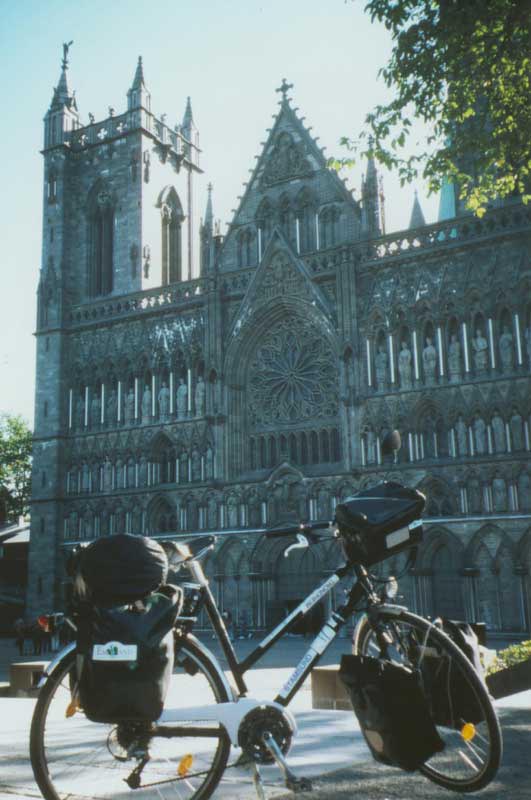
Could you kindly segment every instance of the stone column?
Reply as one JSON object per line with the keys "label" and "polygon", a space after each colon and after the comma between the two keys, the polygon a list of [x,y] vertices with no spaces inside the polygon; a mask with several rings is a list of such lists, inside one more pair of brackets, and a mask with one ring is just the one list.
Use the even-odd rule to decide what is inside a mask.
{"label": "stone column", "polygon": [[173,415],[175,410],[175,399],[174,395],[175,391],[175,385],[174,372],[170,370],[169,377],[169,386],[170,396],[169,411],[170,415]]}
{"label": "stone column", "polygon": [[414,362],[414,376],[416,381],[419,381],[420,379],[419,358],[418,351],[417,330],[413,330],[412,335],[413,350]]}
{"label": "stone column", "polygon": [[522,366],[523,362],[523,350],[522,345],[520,324],[518,312],[515,312],[513,317],[514,323],[515,338],[516,344],[517,358],[517,362],[518,366]]}
{"label": "stone column", "polygon": [[370,341],[367,337],[366,342],[366,358],[367,366],[368,386],[373,387],[372,363],[371,356],[371,346]]}
{"label": "stone column", "polygon": [[467,375],[470,371],[470,365],[469,346],[467,328],[466,322],[462,322],[462,330],[463,348],[464,358],[465,372]]}
{"label": "stone column", "polygon": [[437,328],[437,347],[439,363],[439,373],[440,377],[444,377],[445,373],[444,362],[444,353],[442,331],[440,325]]}
{"label": "stone column", "polygon": [[390,376],[391,384],[396,384],[395,361],[394,353],[393,336],[392,334],[388,334],[388,348],[389,356],[390,372]]}
{"label": "stone column", "polygon": [[493,322],[492,318],[488,318],[488,330],[489,344],[490,356],[491,368],[495,369],[496,365],[495,348],[494,339]]}

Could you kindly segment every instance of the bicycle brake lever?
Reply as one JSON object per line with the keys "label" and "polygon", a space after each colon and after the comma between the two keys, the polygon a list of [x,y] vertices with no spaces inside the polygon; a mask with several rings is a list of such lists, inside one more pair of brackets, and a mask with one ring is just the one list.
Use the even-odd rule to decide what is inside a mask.
{"label": "bicycle brake lever", "polygon": [[307,548],[309,544],[308,538],[303,533],[297,533],[297,542],[289,546],[284,552],[284,557],[287,557],[292,550],[296,549]]}

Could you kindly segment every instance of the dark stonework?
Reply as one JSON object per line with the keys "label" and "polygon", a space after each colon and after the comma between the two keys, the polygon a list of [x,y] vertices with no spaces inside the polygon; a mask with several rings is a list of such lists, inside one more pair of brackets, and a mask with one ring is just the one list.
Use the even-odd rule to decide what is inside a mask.
{"label": "dark stonework", "polygon": [[[53,104],[46,118],[43,264],[38,292],[37,367],[29,613],[60,608],[65,596],[64,552],[75,542],[122,531],[149,534],[221,529],[229,531],[206,567],[223,605],[254,628],[269,626],[342,560],[334,545],[284,559],[278,542],[265,539],[256,529],[284,520],[331,517],[337,501],[384,478],[420,487],[428,495],[426,533],[414,573],[401,580],[406,599],[420,612],[483,619],[495,630],[531,631],[531,486],[529,465],[531,396],[531,225],[529,209],[515,202],[489,212],[481,221],[464,217],[385,236],[379,234],[377,183],[373,165],[363,189],[363,209],[335,174],[285,97],[225,238],[215,231],[211,195],[197,241],[194,272],[188,272],[186,259],[196,233],[185,248],[188,217],[177,231],[163,214],[170,194],[187,210],[187,176],[199,175],[191,147],[151,114],[149,94],[136,74],[126,113],[82,128],[72,94]],[[109,238],[105,223],[113,217],[112,274],[97,282],[93,233]],[[391,474],[381,458],[381,438],[392,426],[400,428],[404,442]],[[190,110],[183,123],[187,141],[198,142]],[[382,565],[383,572],[401,572],[403,558]],[[55,180],[51,203],[47,176]],[[187,278],[167,283],[170,273]]]}

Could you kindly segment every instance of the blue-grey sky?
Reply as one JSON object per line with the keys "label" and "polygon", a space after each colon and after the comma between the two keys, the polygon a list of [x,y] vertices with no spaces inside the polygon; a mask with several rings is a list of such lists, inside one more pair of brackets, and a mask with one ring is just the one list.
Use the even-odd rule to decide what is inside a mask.
{"label": "blue-grey sky", "polygon": [[[138,55],[143,55],[145,79],[152,96],[152,111],[167,114],[167,123],[181,122],[187,96],[190,95],[203,153],[202,166],[214,186],[214,213],[226,224],[233,210],[278,107],[276,89],[284,76],[293,84],[292,101],[330,155],[341,155],[339,137],[359,132],[365,113],[388,95],[377,75],[391,49],[388,35],[381,26],[373,25],[363,12],[364,0],[224,0],[76,0],[0,0],[0,73],[3,77],[1,138],[2,188],[0,203],[2,262],[2,289],[0,293],[0,412],[20,413],[33,423],[35,295],[40,264],[42,201],[42,120],[59,77],[63,41],[75,40],[70,52],[69,82],[75,91],[83,122],[91,111],[98,119],[106,117],[109,105],[119,113],[124,110]],[[395,177],[384,175],[387,230],[407,228],[413,200],[413,187],[401,189]],[[437,198],[426,200],[422,185],[417,187],[428,222],[437,216]],[[361,167],[346,174],[350,188],[359,189]]]}

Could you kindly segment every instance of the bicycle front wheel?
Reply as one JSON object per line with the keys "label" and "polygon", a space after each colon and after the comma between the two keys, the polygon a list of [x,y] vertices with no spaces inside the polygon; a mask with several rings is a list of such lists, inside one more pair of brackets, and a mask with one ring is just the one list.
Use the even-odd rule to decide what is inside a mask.
{"label": "bicycle front wheel", "polygon": [[[177,800],[207,800],[212,794],[224,772],[230,752],[230,740],[221,725],[179,722],[179,735],[163,736],[151,735],[157,727],[142,723],[103,724],[90,722],[79,709],[72,713],[72,691],[76,684],[75,653],[70,653],[56,668],[40,692],[33,717],[30,738],[30,755],[35,778],[45,800],[61,800],[79,798],[120,800],[133,797],[139,800]],[[230,701],[227,690],[210,660],[193,641],[187,640],[179,648],[166,703],[166,707],[184,707]],[[132,774],[146,752],[150,757],[139,776],[139,787],[134,786],[136,779]]]}
{"label": "bicycle front wheel", "polygon": [[[449,637],[427,620],[404,610],[398,614],[388,611],[384,607],[378,611],[377,623],[387,643],[387,657],[420,672],[437,730],[446,747],[420,767],[420,772],[437,784],[458,792],[471,792],[479,790],[491,782],[499,767],[502,753],[502,742],[500,726],[485,684],[465,655]],[[380,658],[381,653],[376,634],[366,616],[357,628],[353,644],[353,653]]]}

